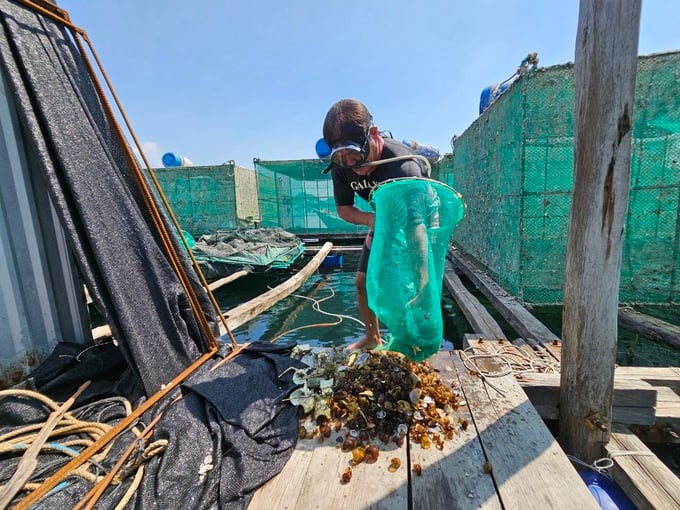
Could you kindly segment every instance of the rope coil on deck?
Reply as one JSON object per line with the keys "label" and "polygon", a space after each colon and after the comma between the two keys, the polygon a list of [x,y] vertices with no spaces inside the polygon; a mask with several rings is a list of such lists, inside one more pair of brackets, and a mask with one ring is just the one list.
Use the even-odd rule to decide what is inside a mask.
{"label": "rope coil on deck", "polygon": [[[102,415],[113,406],[119,406],[123,415],[128,416],[132,411],[130,402],[120,397],[112,397],[93,404],[86,405],[76,410],[65,412],[49,434],[44,444],[39,444],[37,464],[31,473],[31,480],[23,484],[22,490],[31,492],[42,485],[43,481],[34,481],[40,478],[41,473],[50,472],[55,465],[61,465],[66,462],[58,458],[50,461],[40,460],[41,455],[62,455],[69,459],[77,458],[84,449],[92,445],[112,429],[113,425],[101,422]],[[134,476],[134,480],[121,501],[122,505],[129,501],[141,481],[144,465],[150,458],[164,451],[168,443],[166,439],[149,442],[142,437],[142,433],[135,424],[130,430],[137,436],[135,455],[112,480],[112,484],[119,484],[129,477]],[[0,455],[17,455],[21,458],[39,437],[47,422],[42,422],[19,427],[0,436]],[[102,451],[91,457],[83,464],[70,472],[70,476],[81,478],[95,485],[111,470],[105,466],[107,456],[113,448],[113,443],[109,443]],[[29,390],[16,389],[0,391],[0,398],[18,398],[36,402],[46,409],[46,415],[59,408],[58,404],[43,394]],[[97,422],[82,418],[90,414]],[[66,487],[68,483],[64,481],[60,488]]]}

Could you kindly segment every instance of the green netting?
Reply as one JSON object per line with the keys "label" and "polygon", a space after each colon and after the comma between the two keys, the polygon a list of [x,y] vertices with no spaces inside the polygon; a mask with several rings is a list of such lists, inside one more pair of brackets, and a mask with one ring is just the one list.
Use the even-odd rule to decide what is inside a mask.
{"label": "green netting", "polygon": [[196,237],[222,230],[239,227],[238,220],[235,175],[235,167],[233,162],[219,166],[198,166],[162,168],[154,169],[154,173],[165,196],[181,228]]}
{"label": "green netting", "polygon": [[460,195],[451,188],[437,181],[418,178],[404,178],[385,182],[372,191],[371,200],[376,212],[373,241],[368,265],[366,286],[369,306],[389,331],[384,348],[400,352],[417,361],[425,360],[439,350],[443,335],[441,297],[446,254],[454,228],[465,214],[465,206]]}
{"label": "green netting", "polygon": [[[279,227],[296,234],[320,234],[327,233],[350,234],[366,234],[366,228],[348,223],[338,217],[335,207],[332,180],[330,173],[324,174],[323,170],[328,166],[328,161],[317,159],[308,160],[266,161],[255,160],[261,218],[263,227]],[[360,210],[369,211],[371,206],[359,197],[355,204]]]}
{"label": "green netting", "polygon": [[[572,64],[541,69],[519,79],[504,93],[457,139],[451,165],[439,169],[438,179],[446,182],[448,173],[456,175],[456,187],[465,197],[469,207],[468,219],[455,231],[454,243],[478,261],[505,289],[529,303],[540,304],[562,303],[564,266],[573,174],[574,78]],[[680,303],[680,93],[680,51],[640,57],[636,85],[629,207],[625,229],[619,301],[633,303]]]}

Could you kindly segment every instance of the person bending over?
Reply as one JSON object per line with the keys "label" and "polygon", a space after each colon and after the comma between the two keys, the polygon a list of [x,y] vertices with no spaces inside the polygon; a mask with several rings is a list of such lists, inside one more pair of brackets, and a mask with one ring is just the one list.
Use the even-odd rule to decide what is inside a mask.
{"label": "person bending over", "polygon": [[340,218],[349,223],[368,227],[368,233],[365,239],[358,266],[355,281],[359,312],[365,327],[364,337],[346,347],[350,349],[372,349],[382,344],[383,340],[380,335],[380,327],[376,315],[368,306],[366,287],[366,273],[374,229],[375,213],[365,212],[356,207],[355,202],[356,195],[368,202],[371,190],[383,182],[391,179],[407,177],[428,177],[426,166],[415,157],[371,166],[366,164],[399,156],[414,155],[413,151],[399,141],[382,137],[366,106],[356,99],[342,99],[333,104],[326,115],[323,126],[323,138],[331,149],[331,163],[323,172],[331,171],[336,208]]}

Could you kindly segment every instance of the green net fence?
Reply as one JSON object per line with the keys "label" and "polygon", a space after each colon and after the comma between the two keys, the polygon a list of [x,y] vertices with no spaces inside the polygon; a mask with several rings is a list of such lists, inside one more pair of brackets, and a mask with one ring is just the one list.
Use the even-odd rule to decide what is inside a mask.
{"label": "green net fence", "polygon": [[195,166],[160,168],[154,169],[154,174],[181,228],[195,237],[220,231],[251,226],[259,223],[259,210],[256,195],[256,180],[254,172],[235,165],[230,162],[217,166]]}
{"label": "green net fence", "polygon": [[[366,227],[350,224],[339,218],[335,208],[332,181],[330,173],[324,175],[323,171],[328,165],[328,161],[316,159],[303,160],[271,161],[255,160],[255,169],[257,176],[257,189],[263,227],[280,227],[292,233],[299,234],[363,234],[367,232]],[[371,206],[365,201],[357,198],[356,205],[360,210],[369,211]]]}
{"label": "green net fence", "polygon": [[[456,140],[451,164],[439,169],[438,178],[446,183],[455,174],[455,186],[468,204],[468,216],[454,232],[454,243],[487,270],[507,291],[531,304],[559,304],[562,300],[566,246],[573,173],[574,85],[573,66],[569,64],[540,69],[517,80]],[[620,286],[620,301],[631,303],[680,303],[680,93],[680,51],[640,57],[636,83],[629,205],[625,229]]]}
{"label": "green net fence", "polygon": [[[366,227],[353,225],[342,220],[337,214],[335,207],[331,174],[322,172],[328,165],[328,160],[312,159],[288,160],[271,161],[255,160],[254,164],[257,177],[257,191],[263,227],[279,227],[296,234],[363,235],[367,232]],[[432,176],[436,178],[440,165],[449,168],[452,164],[451,155],[432,165]],[[357,196],[355,204],[360,210],[371,211],[370,204]],[[444,183],[453,186],[453,172],[447,172]]]}

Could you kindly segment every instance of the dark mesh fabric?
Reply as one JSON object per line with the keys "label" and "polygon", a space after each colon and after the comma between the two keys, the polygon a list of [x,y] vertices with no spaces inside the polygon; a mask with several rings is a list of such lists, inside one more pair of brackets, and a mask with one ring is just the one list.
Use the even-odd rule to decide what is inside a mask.
{"label": "dark mesh fabric", "polygon": [[[101,401],[101,406],[89,420],[120,420],[121,412],[111,413],[112,405],[120,406],[118,394],[134,398],[135,404],[157,392],[208,349],[196,316],[203,314],[217,337],[216,315],[186,256],[180,261],[202,306],[194,312],[179,277],[171,267],[135,176],[135,169],[125,156],[124,148],[96,95],[92,81],[73,41],[57,24],[14,2],[0,0],[0,63],[7,88],[16,102],[18,121],[25,136],[25,154],[35,185],[46,187],[62,225],[79,272],[117,341],[117,348],[110,345],[88,350],[90,346],[73,347],[66,338],[58,353],[34,374],[38,387],[59,400],[71,395],[82,380],[94,380],[92,387],[73,407],[74,411],[86,401],[94,410]],[[146,460],[143,480],[126,509],[245,508],[249,492],[280,471],[296,442],[298,421],[296,408],[281,400],[293,389],[291,371],[278,378],[288,366],[300,363],[288,357],[290,347],[256,343],[234,359],[211,373],[206,363],[184,383],[184,398],[170,405],[172,395],[166,397],[140,419],[140,430],[162,410],[166,411],[150,439],[168,438],[167,450]],[[0,396],[0,435],[31,422],[45,422],[50,409],[15,396]],[[72,508],[92,487],[92,481],[72,475],[32,508]],[[101,475],[112,467],[135,437],[129,430],[118,436],[100,468],[89,467],[91,473]],[[71,458],[55,451],[40,456],[33,481],[43,481]],[[95,508],[115,508],[131,484],[131,477],[106,491]],[[0,485],[6,484],[16,469],[22,450],[0,457]]]}
{"label": "dark mesh fabric", "polygon": [[[0,0],[2,28],[0,32],[0,56],[3,70],[18,107],[17,113],[27,139],[28,159],[47,187],[82,275],[95,302],[104,315],[128,363],[142,381],[147,394],[152,394],[197,357],[205,347],[197,322],[181,283],[169,264],[133,176],[133,167],[125,158],[122,143],[115,135],[115,129],[104,113],[84,64],[69,38],[56,24],[10,1]],[[215,325],[215,313],[197,278],[193,276],[194,287],[203,301],[204,314]],[[184,259],[185,271],[195,276],[188,259]]]}
{"label": "dark mesh fabric", "polygon": [[[160,412],[164,413],[154,430],[151,440],[168,439],[167,449],[144,462],[144,476],[127,508],[150,509],[246,509],[253,491],[279,472],[289,459],[296,444],[299,424],[298,409],[285,400],[296,386],[292,381],[293,371],[289,367],[301,368],[306,365],[289,356],[293,344],[277,344],[254,342],[238,356],[211,371],[216,361],[208,362],[198,370],[178,389],[145,414],[138,425],[140,430]],[[50,411],[44,404],[24,398],[0,396],[0,435],[32,423],[44,423]],[[68,477],[59,490],[42,499],[34,508],[38,509],[71,508],[91,489],[92,483],[79,477]],[[116,407],[103,399],[100,405],[91,402],[89,416],[83,418],[113,425],[124,416],[121,406]],[[110,486],[96,505],[97,509],[114,509],[132,483],[132,476],[128,476],[121,484]],[[129,430],[116,438],[111,450],[100,464],[107,472],[136,438]],[[46,453],[40,455],[38,475],[44,478],[65,464],[71,458],[59,453]],[[15,454],[0,456],[0,484],[6,483],[15,471],[23,450]],[[62,438],[63,442],[74,439],[74,435]],[[89,472],[97,473],[96,467],[90,467]],[[223,356],[231,350],[225,346]],[[140,457],[136,451],[130,458]],[[183,398],[174,401],[181,392]]]}

